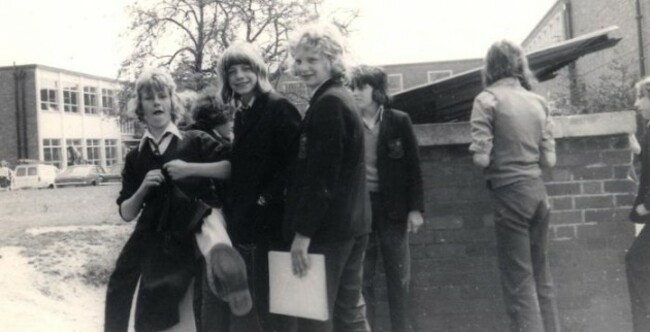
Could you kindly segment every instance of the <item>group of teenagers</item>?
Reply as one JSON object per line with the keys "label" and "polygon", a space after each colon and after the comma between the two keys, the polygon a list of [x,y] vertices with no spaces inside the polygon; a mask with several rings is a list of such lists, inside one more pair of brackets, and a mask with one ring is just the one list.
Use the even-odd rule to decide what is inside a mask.
{"label": "group of teenagers", "polygon": [[[136,81],[133,111],[146,128],[138,147],[128,152],[122,174],[122,187],[117,200],[120,216],[126,221],[137,219],[136,227],[120,253],[108,282],[105,306],[105,331],[239,331],[370,331],[373,320],[375,265],[380,254],[384,260],[393,327],[396,332],[409,330],[407,303],[410,277],[408,231],[415,232],[423,223],[423,194],[417,143],[409,117],[404,113],[390,108],[386,74],[379,68],[361,65],[349,71],[345,43],[336,26],[316,24],[303,28],[290,43],[293,74],[301,79],[310,91],[309,105],[302,114],[289,100],[273,90],[261,51],[249,43],[233,44],[221,54],[218,69],[221,85],[201,91],[191,108],[192,124],[181,128],[176,125],[183,111],[172,76],[161,68],[145,71]],[[268,253],[272,250],[291,252],[291,272],[301,278],[310,272],[310,253],[324,254],[329,320],[322,321],[270,313]],[[292,294],[297,298],[306,294]]]}
{"label": "group of teenagers", "polygon": [[[147,127],[138,148],[128,152],[122,174],[122,187],[117,202],[122,219],[129,221],[139,217],[135,228],[120,254],[108,283],[105,312],[105,331],[127,331],[132,324],[136,331],[198,331],[267,332],[370,331],[376,326],[375,311],[377,300],[374,293],[377,262],[380,256],[385,270],[391,332],[412,331],[408,308],[410,272],[409,232],[415,233],[423,224],[423,188],[417,141],[408,114],[391,108],[386,73],[378,67],[360,66],[347,70],[345,43],[335,26],[317,24],[304,27],[289,43],[293,74],[304,82],[310,93],[308,108],[301,114],[289,100],[274,91],[269,81],[267,67],[257,48],[247,43],[234,44],[222,53],[218,67],[221,88],[202,92],[192,108],[193,123],[181,131],[175,124],[182,112],[173,78],[158,68],[143,73],[136,82],[135,114]],[[474,163],[482,169],[493,200],[497,258],[509,328],[513,332],[554,332],[561,331],[554,287],[547,258],[550,208],[541,169],[555,166],[556,158],[551,116],[545,99],[531,91],[534,79],[521,46],[505,40],[491,45],[484,60],[483,76],[484,90],[475,98],[471,115],[471,151]],[[324,254],[329,320],[321,321],[270,313],[268,252],[272,250],[291,252],[291,272],[301,278],[310,272],[310,253]],[[627,258],[635,331],[646,331],[650,326],[650,271],[648,231],[641,232]],[[633,214],[637,219],[650,218],[650,204],[644,205],[650,194],[650,161],[643,160],[641,183]],[[297,299],[307,294],[292,294]]]}

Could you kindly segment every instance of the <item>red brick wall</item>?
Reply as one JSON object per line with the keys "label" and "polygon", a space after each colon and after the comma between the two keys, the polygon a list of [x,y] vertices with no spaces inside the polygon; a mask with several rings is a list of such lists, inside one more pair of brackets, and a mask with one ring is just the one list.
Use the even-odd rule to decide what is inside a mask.
{"label": "red brick wall", "polygon": [[[558,140],[558,166],[544,175],[553,209],[550,237],[550,260],[557,291],[558,303],[564,331],[589,331],[593,332],[630,331],[631,327],[624,263],[624,253],[633,240],[633,224],[625,220],[635,193],[635,184],[629,177],[632,161],[625,134],[584,138],[566,138]],[[416,235],[411,237],[413,322],[417,331],[507,331],[507,320],[503,305],[497,267],[491,201],[480,170],[473,166],[467,144],[421,147],[426,206],[426,220],[424,228]],[[378,331],[388,331],[388,311],[385,299],[385,288],[378,291],[384,300],[378,311],[381,320]]]}

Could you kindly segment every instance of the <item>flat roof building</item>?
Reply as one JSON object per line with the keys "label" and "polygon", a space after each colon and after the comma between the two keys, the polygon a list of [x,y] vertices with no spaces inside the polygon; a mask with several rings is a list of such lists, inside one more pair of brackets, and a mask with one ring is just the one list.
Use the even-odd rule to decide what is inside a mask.
{"label": "flat roof building", "polygon": [[32,64],[27,65],[0,67],[0,140],[0,158],[8,161],[13,165],[22,160],[36,160],[54,165],[61,169],[72,163],[75,159],[105,167],[122,161],[123,141],[133,135],[135,128],[132,123],[121,124],[117,110],[117,96],[121,84],[116,80],[42,65]]}

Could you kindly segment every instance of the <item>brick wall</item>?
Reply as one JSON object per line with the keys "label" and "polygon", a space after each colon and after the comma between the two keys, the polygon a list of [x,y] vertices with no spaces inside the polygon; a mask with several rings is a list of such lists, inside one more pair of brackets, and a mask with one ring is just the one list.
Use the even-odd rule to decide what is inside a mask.
{"label": "brick wall", "polygon": [[[564,331],[631,331],[628,299],[623,256],[633,240],[634,225],[625,220],[637,188],[630,175],[633,158],[627,143],[627,133],[635,131],[634,114],[629,112],[596,115],[567,117],[556,121],[558,164],[553,170],[545,172],[544,176],[553,210],[550,233],[550,260],[557,291],[558,303]],[[412,263],[412,309],[415,331],[507,331],[507,325],[496,263],[496,254],[491,201],[480,170],[473,165],[467,149],[469,125],[459,124],[416,126],[421,147],[426,206],[425,227],[416,235],[411,237]],[[378,310],[381,318],[378,331],[388,331],[387,305],[385,300]],[[378,292],[385,299],[385,289]]]}
{"label": "brick wall", "polygon": [[0,159],[4,159],[10,161],[14,165],[17,158],[17,138],[16,129],[15,98],[14,99],[15,92],[13,72],[9,71],[0,71],[0,120],[0,130],[3,142],[0,146]]}
{"label": "brick wall", "polygon": [[[0,120],[0,130],[2,141],[0,145],[0,158],[9,161],[14,167],[18,158],[18,144],[16,114],[15,86],[14,71],[11,67],[4,70],[0,70]],[[25,75],[25,116],[27,127],[27,147],[28,155],[26,158],[38,159],[37,122],[37,106],[35,82],[35,72],[33,68],[24,69]]]}

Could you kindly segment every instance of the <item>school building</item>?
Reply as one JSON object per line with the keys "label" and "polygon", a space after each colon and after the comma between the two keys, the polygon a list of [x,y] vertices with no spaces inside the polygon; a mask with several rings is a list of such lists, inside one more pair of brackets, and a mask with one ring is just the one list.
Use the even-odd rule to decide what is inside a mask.
{"label": "school building", "polygon": [[648,74],[650,63],[647,55],[650,51],[650,32],[647,20],[650,15],[650,2],[639,0],[558,0],[550,9],[522,43],[526,51],[533,51],[609,26],[619,26],[616,35],[623,38],[616,47],[587,55],[561,71],[557,78],[541,85],[539,91],[550,97],[568,91],[572,100],[576,100],[583,96],[588,89],[604,80],[617,81],[624,85]]}
{"label": "school building", "polygon": [[56,68],[35,64],[27,65],[0,67],[0,141],[0,159],[7,160],[13,165],[26,160],[36,160],[55,165],[60,169],[66,168],[69,161],[76,155],[87,162],[106,167],[122,161],[124,145],[135,139],[135,126],[133,122],[120,122],[117,109],[117,96],[121,85],[117,80]]}
{"label": "school building", "polygon": [[[482,63],[482,59],[464,59],[460,60],[438,61],[427,62],[397,64],[379,65],[387,74],[389,93],[393,94],[404,90],[434,82],[447,77],[480,67]],[[309,93],[305,85],[299,78],[286,74],[280,80],[277,90],[295,103],[301,111],[307,107]]]}

